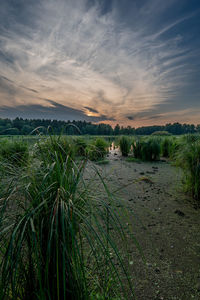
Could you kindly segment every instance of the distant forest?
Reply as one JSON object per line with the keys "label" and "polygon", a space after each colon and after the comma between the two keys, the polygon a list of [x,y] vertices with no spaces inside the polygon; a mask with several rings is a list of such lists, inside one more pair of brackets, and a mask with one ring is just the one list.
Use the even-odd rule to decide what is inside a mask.
{"label": "distant forest", "polygon": [[200,124],[196,126],[192,124],[171,123],[161,126],[157,125],[151,126],[147,126],[136,128],[129,126],[125,127],[117,125],[113,128],[107,124],[94,124],[90,122],[82,121],[60,121],[56,120],[34,119],[28,119],[16,118],[12,120],[10,119],[0,119],[0,135],[21,135],[38,134],[38,132],[45,134],[49,132],[55,134],[80,135],[140,135],[149,135],[157,131],[166,131],[171,134],[176,135],[192,133],[200,133]]}

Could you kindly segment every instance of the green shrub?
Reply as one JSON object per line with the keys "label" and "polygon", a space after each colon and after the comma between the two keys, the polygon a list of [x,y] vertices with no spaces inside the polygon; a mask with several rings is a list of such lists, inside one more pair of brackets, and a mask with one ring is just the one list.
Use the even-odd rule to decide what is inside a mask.
{"label": "green shrub", "polygon": [[3,160],[8,163],[13,164],[16,166],[22,166],[27,164],[29,156],[28,146],[27,143],[22,142],[18,141],[10,142],[12,141],[4,141],[0,146],[0,159]]}
{"label": "green shrub", "polygon": [[123,136],[122,136],[119,141],[119,146],[123,157],[124,156],[128,156],[128,155],[130,151],[130,141],[127,137]]}

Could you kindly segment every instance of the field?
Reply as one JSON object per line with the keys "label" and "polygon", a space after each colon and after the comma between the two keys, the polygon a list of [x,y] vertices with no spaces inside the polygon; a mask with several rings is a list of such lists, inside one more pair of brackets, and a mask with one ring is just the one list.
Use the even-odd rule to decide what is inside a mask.
{"label": "field", "polygon": [[145,137],[140,139],[133,137],[121,137],[109,140],[95,137],[80,138],[76,137],[24,138],[19,137],[12,141],[7,136],[0,140],[1,172],[1,188],[0,242],[2,246],[0,255],[1,267],[0,299],[107,299],[184,300],[200,298],[200,259],[199,176],[199,136],[185,136],[180,138],[168,137]]}

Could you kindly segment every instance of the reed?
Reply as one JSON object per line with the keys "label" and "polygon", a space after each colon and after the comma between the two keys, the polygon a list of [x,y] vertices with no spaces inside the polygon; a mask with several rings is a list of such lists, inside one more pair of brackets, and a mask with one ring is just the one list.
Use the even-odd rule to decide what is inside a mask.
{"label": "reed", "polygon": [[102,138],[98,138],[94,140],[93,143],[90,143],[87,148],[86,150],[88,158],[92,161],[95,161],[102,160],[108,152],[108,150],[109,144],[105,141],[106,140]]}
{"label": "reed", "polygon": [[15,141],[3,140],[5,141],[1,141],[0,148],[0,158],[1,162],[2,160],[8,163],[12,164],[16,166],[22,166],[27,164],[28,163],[29,155],[28,148],[28,144],[20,141]]}
{"label": "reed", "polygon": [[[95,171],[104,190],[104,197],[95,193],[97,190],[93,182],[88,184],[85,183],[83,174],[87,161],[83,159],[77,163],[73,160],[70,148],[65,148],[60,138],[52,137],[45,142],[39,142],[37,147],[41,152],[38,160],[24,171],[17,182],[12,178],[8,178],[6,187],[1,193],[0,228],[0,242],[2,246],[0,251],[0,299],[40,300],[69,299],[114,299],[114,297],[130,299],[134,297],[131,283],[122,258],[122,254],[117,242],[121,239],[123,245],[127,241],[118,212],[112,204],[113,198],[97,169]],[[124,281],[124,276],[129,286],[127,297],[127,289],[124,289]],[[110,227],[114,229],[114,239]]]}
{"label": "reed", "polygon": [[124,156],[128,156],[129,152],[130,152],[130,148],[131,144],[129,138],[128,138],[124,136],[122,136],[119,141],[119,146],[123,157]]}
{"label": "reed", "polygon": [[184,177],[185,189],[192,194],[193,198],[197,200],[198,205],[200,205],[200,139],[197,137],[192,136],[188,136],[183,139],[181,143],[179,143],[179,150],[181,151],[176,151],[176,153],[175,157],[177,165],[181,167],[183,169],[184,173]]}

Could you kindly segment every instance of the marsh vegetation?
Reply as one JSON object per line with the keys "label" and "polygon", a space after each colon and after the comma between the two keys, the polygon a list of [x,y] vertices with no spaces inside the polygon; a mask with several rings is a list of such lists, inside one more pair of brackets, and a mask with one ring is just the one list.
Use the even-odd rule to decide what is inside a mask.
{"label": "marsh vegetation", "polygon": [[[200,140],[198,135],[189,135],[176,138],[171,136],[133,137],[122,136],[115,139],[115,147],[109,148],[113,141],[102,138],[54,136],[40,136],[33,142],[17,140],[1,139],[0,150],[1,195],[0,226],[0,299],[135,299],[173,299],[176,295],[175,289],[165,291],[164,280],[168,285],[173,284],[168,277],[173,267],[172,258],[169,250],[164,259],[159,262],[159,257],[163,256],[159,252],[167,232],[166,225],[162,223],[161,218],[166,222],[171,218],[170,224],[171,232],[175,230],[182,234],[181,226],[174,217],[179,217],[184,226],[189,226],[185,214],[190,215],[191,221],[198,220],[199,210],[192,210],[200,206]],[[199,276],[196,265],[196,259],[188,248],[194,282],[187,277],[189,284],[194,286],[191,292],[187,284],[182,293],[178,286],[177,298],[183,295],[199,297],[195,279]],[[162,272],[162,278],[156,278],[160,285],[148,291],[155,280],[155,275],[147,268],[149,263],[157,276]],[[192,238],[190,233],[190,243],[199,244],[200,238],[194,225]],[[174,237],[168,236],[170,243],[177,244],[180,238],[176,235]],[[178,194],[184,201],[175,202]],[[164,262],[169,264],[168,273],[164,266]],[[177,279],[176,284],[181,286],[182,280]],[[161,233],[160,242],[155,238]],[[189,231],[184,234],[189,240]],[[178,256],[178,246],[174,254]],[[187,265],[187,253],[184,257]],[[154,265],[148,260],[155,260]]]}

